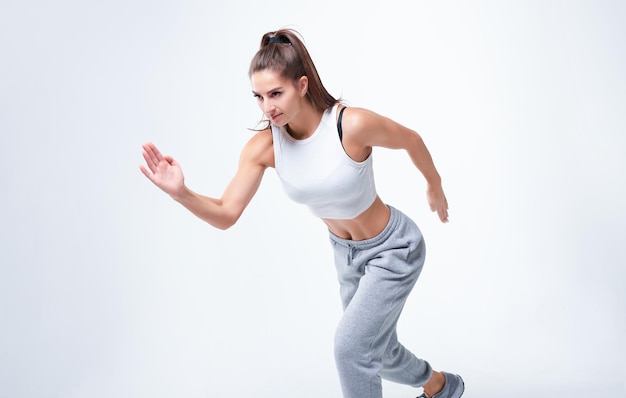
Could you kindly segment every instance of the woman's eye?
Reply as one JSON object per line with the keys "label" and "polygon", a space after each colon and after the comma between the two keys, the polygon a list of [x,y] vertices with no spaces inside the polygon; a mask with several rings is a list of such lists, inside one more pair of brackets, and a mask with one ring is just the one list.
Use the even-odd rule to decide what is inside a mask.
{"label": "woman's eye", "polygon": [[282,93],[280,92],[273,92],[272,95],[274,97],[276,97],[280,95]]}

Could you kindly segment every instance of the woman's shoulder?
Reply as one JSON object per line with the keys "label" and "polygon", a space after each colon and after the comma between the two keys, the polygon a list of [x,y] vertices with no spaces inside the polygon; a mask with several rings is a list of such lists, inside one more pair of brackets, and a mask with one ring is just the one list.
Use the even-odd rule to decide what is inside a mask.
{"label": "woman's shoulder", "polygon": [[349,106],[344,104],[339,104],[339,110],[345,108],[344,114],[348,115],[349,114],[351,118],[358,119],[366,119],[369,117],[373,117],[380,116],[375,112],[366,108],[353,106]]}
{"label": "woman's shoulder", "polygon": [[[342,119],[342,126],[349,131],[358,132],[369,129],[377,125],[381,119],[380,115],[368,109],[360,107],[346,107],[344,109]],[[339,109],[341,110],[341,105]]]}
{"label": "woman's shoulder", "polygon": [[274,167],[273,139],[271,129],[268,128],[261,131],[256,132],[248,141],[244,147],[242,153],[242,157],[265,166],[268,167]]}
{"label": "woman's shoulder", "polygon": [[263,130],[256,131],[248,141],[248,145],[271,145],[273,140],[272,136],[272,132],[270,127]]}

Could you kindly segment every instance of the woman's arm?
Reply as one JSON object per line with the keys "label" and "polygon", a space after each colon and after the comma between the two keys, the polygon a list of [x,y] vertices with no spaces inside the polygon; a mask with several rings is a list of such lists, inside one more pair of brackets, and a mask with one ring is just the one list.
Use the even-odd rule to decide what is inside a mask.
{"label": "woman's arm", "polygon": [[442,222],[448,222],[448,203],[442,188],[441,178],[435,166],[429,151],[418,133],[388,118],[379,115],[371,111],[360,108],[348,108],[344,113],[342,124],[345,133],[344,144],[348,153],[357,155],[370,152],[372,147],[377,146],[393,149],[405,149],[413,163],[425,178],[427,183],[427,198],[431,210],[436,212]]}
{"label": "woman's arm", "polygon": [[271,133],[267,130],[259,133],[250,139],[242,151],[240,158],[237,172],[225,190],[221,198],[213,198],[198,194],[185,186],[183,174],[180,166],[171,156],[163,156],[152,143],[143,144],[143,156],[148,167],[140,166],[141,171],[156,185],[198,217],[217,228],[226,229],[235,224],[254,195],[257,191],[266,168],[273,167],[273,150]]}

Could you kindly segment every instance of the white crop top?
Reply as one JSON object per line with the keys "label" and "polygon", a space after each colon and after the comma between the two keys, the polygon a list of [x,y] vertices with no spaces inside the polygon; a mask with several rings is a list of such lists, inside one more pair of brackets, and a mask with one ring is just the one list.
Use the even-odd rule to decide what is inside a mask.
{"label": "white crop top", "polygon": [[321,218],[336,219],[353,219],[367,209],[374,201],[377,195],[374,181],[372,153],[364,162],[356,162],[346,154],[340,140],[336,120],[337,105],[324,112],[320,123],[315,132],[309,137],[301,140],[294,139],[283,127],[271,126],[275,159],[275,169],[281,181],[287,196],[296,202],[307,205],[314,215]]}

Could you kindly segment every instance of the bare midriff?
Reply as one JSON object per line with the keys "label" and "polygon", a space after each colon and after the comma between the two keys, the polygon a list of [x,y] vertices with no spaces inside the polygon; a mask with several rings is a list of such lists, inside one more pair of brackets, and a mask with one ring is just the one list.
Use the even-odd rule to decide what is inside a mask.
{"label": "bare midriff", "polygon": [[388,224],[390,216],[390,209],[383,203],[381,199],[377,196],[375,200],[369,208],[353,219],[322,219],[328,227],[331,233],[341,238],[357,241],[369,239],[378,235]]}

